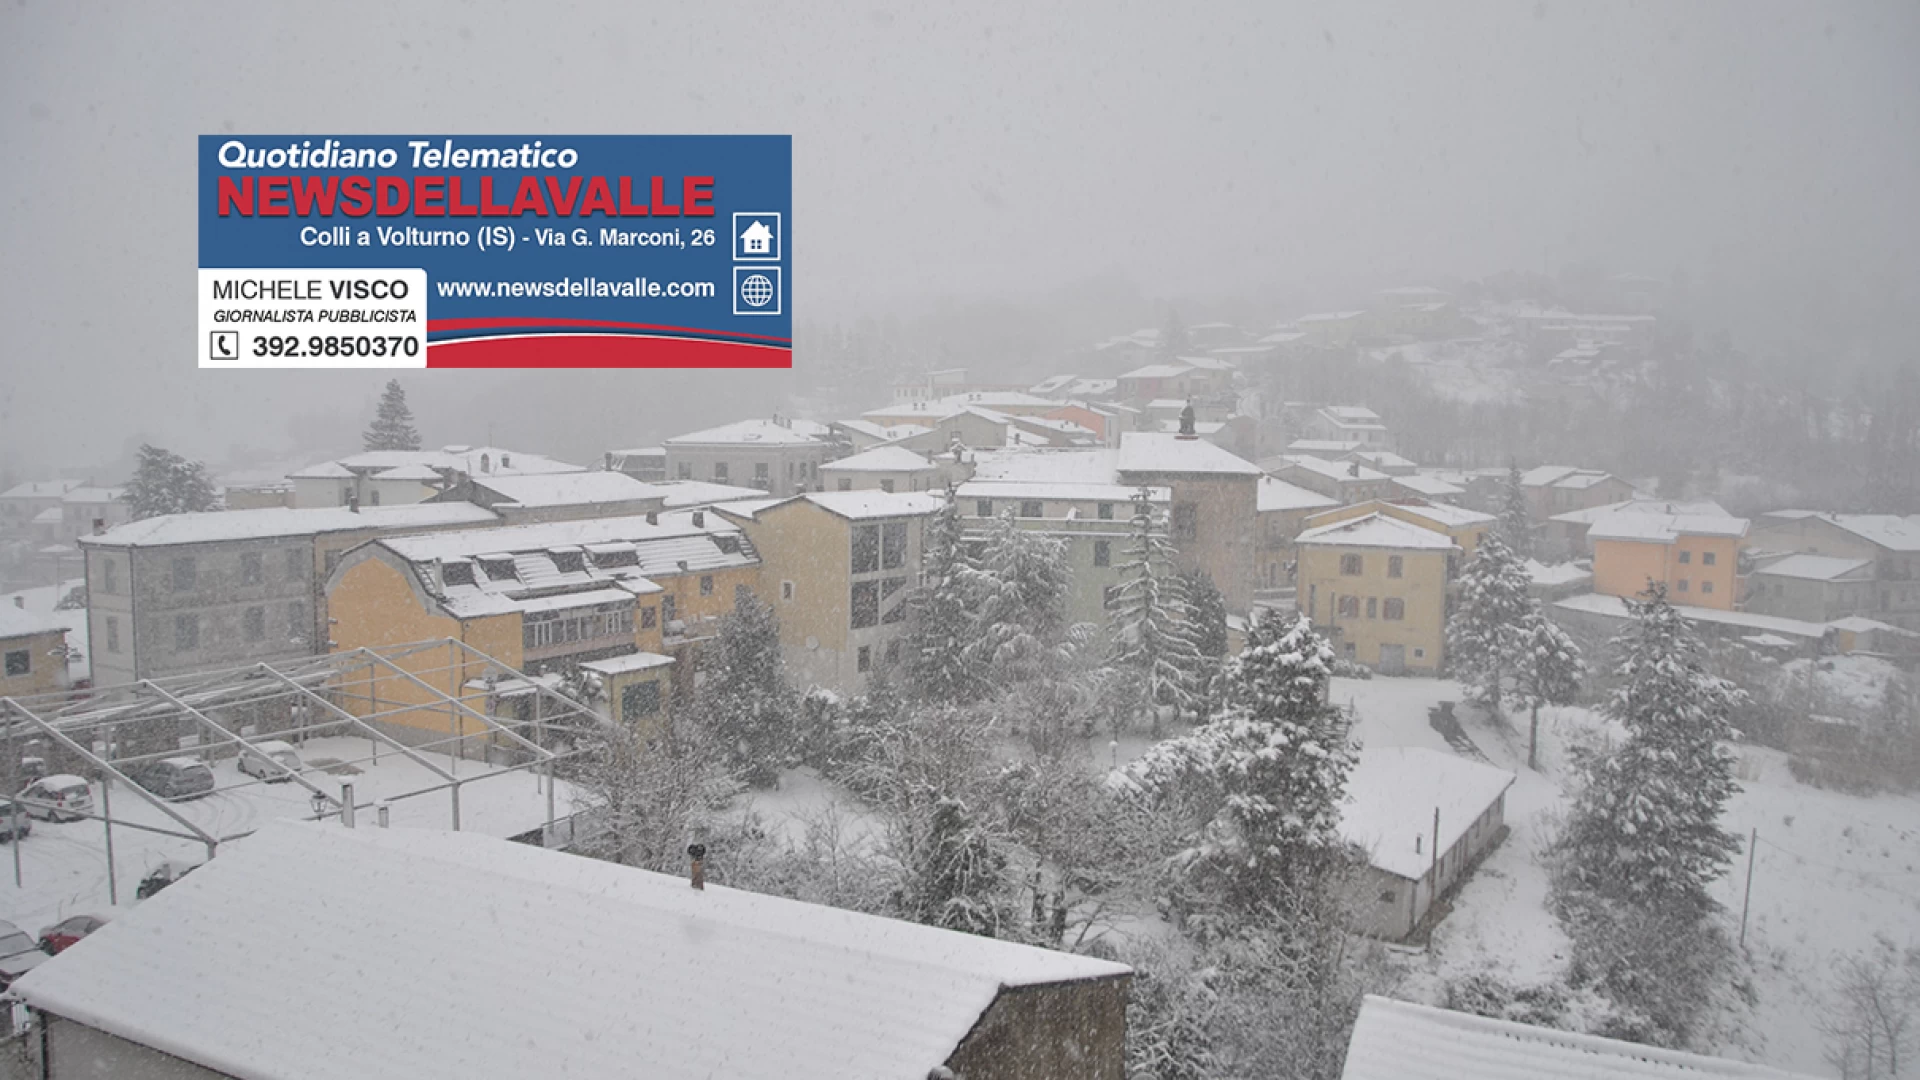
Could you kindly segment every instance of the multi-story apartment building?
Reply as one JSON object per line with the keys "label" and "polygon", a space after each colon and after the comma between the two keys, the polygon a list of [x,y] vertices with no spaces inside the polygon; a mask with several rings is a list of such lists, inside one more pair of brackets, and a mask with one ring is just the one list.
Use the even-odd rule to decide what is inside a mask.
{"label": "multi-story apartment building", "polygon": [[779,498],[819,488],[819,469],[830,457],[832,448],[819,427],[780,417],[742,421],[671,438],[665,442],[669,479],[696,480],[752,487]]}
{"label": "multi-story apartment building", "polygon": [[1330,634],[1342,656],[1388,674],[1439,672],[1445,663],[1445,625],[1449,610],[1448,584],[1460,550],[1450,536],[1378,510],[1364,515],[1309,529],[1298,536],[1297,604],[1324,633]]}

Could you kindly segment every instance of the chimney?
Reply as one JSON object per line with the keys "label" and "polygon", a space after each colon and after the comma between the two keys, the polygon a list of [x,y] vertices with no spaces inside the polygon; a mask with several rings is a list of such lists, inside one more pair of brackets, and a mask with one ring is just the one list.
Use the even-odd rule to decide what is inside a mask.
{"label": "chimney", "polygon": [[1190,401],[1185,406],[1180,414],[1178,438],[1184,440],[1196,440],[1197,436],[1195,411]]}
{"label": "chimney", "polygon": [[1415,853],[1418,854],[1422,852],[1422,837],[1418,834],[1415,835]]}
{"label": "chimney", "polygon": [[688,846],[687,851],[690,858],[690,883],[692,888],[696,890],[704,890],[704,857],[706,853],[706,845],[699,843],[693,843]]}
{"label": "chimney", "polygon": [[648,512],[646,515],[646,522],[650,525],[659,525],[659,516],[657,512]]}
{"label": "chimney", "polygon": [[606,471],[613,471],[613,454],[610,450],[603,454],[603,469]]}
{"label": "chimney", "polygon": [[348,509],[353,513],[358,513],[360,509],[360,502],[357,490],[348,492]]}
{"label": "chimney", "polygon": [[1360,463],[1357,460],[1350,462],[1349,474],[1351,477],[1358,478],[1360,474]]}
{"label": "chimney", "polygon": [[107,531],[106,520],[103,518],[94,518],[92,521],[92,529],[93,535],[102,535]]}
{"label": "chimney", "polygon": [[699,528],[704,528],[705,518],[704,511],[698,510],[694,510],[691,516],[691,520],[694,527]]}
{"label": "chimney", "polygon": [[16,595],[13,599],[15,608],[24,609],[24,597],[20,595]]}

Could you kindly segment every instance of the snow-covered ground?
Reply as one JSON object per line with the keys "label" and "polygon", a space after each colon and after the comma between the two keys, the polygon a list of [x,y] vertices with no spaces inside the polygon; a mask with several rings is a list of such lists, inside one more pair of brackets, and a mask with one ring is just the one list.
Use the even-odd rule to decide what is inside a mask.
{"label": "snow-covered ground", "polygon": [[[31,933],[76,912],[110,915],[104,824],[97,820],[57,823],[33,820],[31,833],[20,846],[0,849],[0,917]],[[451,796],[446,789],[402,799],[404,794],[445,783],[429,769],[384,747],[377,763],[362,760],[371,753],[367,739],[339,737],[308,740],[299,752],[308,765],[323,764],[326,759],[348,764],[334,772],[309,771],[307,778],[321,789],[336,791],[342,782],[353,783],[358,827],[377,827],[369,801],[391,799],[391,825],[443,829],[451,826]],[[461,829],[507,837],[536,828],[546,822],[545,780],[525,770],[501,774],[498,768],[428,753],[421,755],[464,780],[486,778],[461,785]],[[230,758],[215,765],[216,793],[201,799],[168,804],[188,820],[218,837],[247,832],[266,819],[311,817],[310,792],[294,783],[265,784],[239,772]],[[114,862],[121,908],[134,904],[134,888],[149,871],[167,860],[205,861],[204,844],[126,827],[113,829]],[[133,793],[117,786],[110,796],[115,820],[183,832],[177,823]],[[572,788],[562,780],[555,792],[555,813],[563,817],[572,810]],[[18,850],[23,884],[12,886],[12,859]],[[93,784],[96,811],[100,807],[101,785]]]}

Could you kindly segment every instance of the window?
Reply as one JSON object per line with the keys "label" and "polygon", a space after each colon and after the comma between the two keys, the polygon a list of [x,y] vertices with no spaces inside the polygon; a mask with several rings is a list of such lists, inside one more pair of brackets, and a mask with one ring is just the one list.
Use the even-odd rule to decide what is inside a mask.
{"label": "window", "polygon": [[783,602],[789,602],[795,599],[795,583],[789,580],[781,581],[781,598]]}
{"label": "window", "polygon": [[1369,597],[1366,601],[1366,618],[1373,619],[1378,617],[1378,602],[1377,598]]}
{"label": "window", "polygon": [[711,596],[714,591],[714,580],[712,575],[702,575],[699,580],[699,592],[701,596]]}
{"label": "window", "polygon": [[852,490],[852,480],[849,478],[842,478],[837,481],[837,490],[842,491],[848,491]]}
{"label": "window", "polygon": [[1405,620],[1405,609],[1404,600],[1400,598],[1388,598],[1383,602],[1382,617],[1387,620],[1394,621]]}
{"label": "window", "polygon": [[370,491],[369,500],[371,505],[377,506],[381,504],[381,491],[376,487]]}
{"label": "window", "polygon": [[689,480],[693,478],[693,472],[691,462],[677,462],[676,474],[678,479]]}
{"label": "window", "polygon": [[[907,578],[899,577],[881,580],[881,601],[883,605],[905,586]],[[909,607],[904,603],[895,603],[884,611],[881,621],[885,623],[898,623],[905,620]]]}
{"label": "window", "polygon": [[982,518],[989,518],[993,516],[993,504],[991,500],[985,499],[980,499],[976,501],[976,516]]}
{"label": "window", "polygon": [[598,641],[633,634],[633,608],[622,604],[605,604],[588,607],[523,614],[523,648],[533,649],[584,641]]}
{"label": "window", "polygon": [[256,642],[264,640],[265,636],[265,613],[263,607],[252,607],[245,610],[243,614],[243,635],[247,641]]}
{"label": "window", "polygon": [[120,652],[119,631],[119,619],[114,616],[107,616],[105,620],[106,642],[108,651],[116,654]]}
{"label": "window", "polygon": [[861,673],[869,672],[871,668],[871,646],[860,646],[857,651],[857,670]]}
{"label": "window", "polygon": [[296,643],[306,643],[312,630],[312,624],[305,602],[295,601],[289,605],[289,638]]}
{"label": "window", "polygon": [[1682,578],[1677,581],[1677,590],[1682,593],[1686,593],[1690,591],[1690,584],[1689,579]]}
{"label": "window", "polygon": [[174,617],[174,651],[185,651],[197,648],[199,641],[199,625],[198,616],[194,614],[185,614]]}
{"label": "window", "polygon": [[620,707],[622,721],[633,722],[653,715],[658,712],[661,704],[661,691],[659,681],[649,681],[628,686],[622,692]]}
{"label": "window", "polygon": [[117,574],[117,564],[109,559],[103,561],[101,565],[101,591],[107,593],[113,593],[118,591]]}
{"label": "window", "polygon": [[639,609],[640,619],[640,628],[648,630],[656,629],[658,625],[658,610],[650,605]]}
{"label": "window", "polygon": [[856,574],[873,572],[879,568],[880,529],[875,525],[855,526],[852,536],[851,563],[851,572]]}
{"label": "window", "polygon": [[662,623],[670,623],[676,620],[677,614],[677,600],[675,596],[667,595],[662,597],[660,608]]}
{"label": "window", "polygon": [[1424,648],[1418,647],[1413,649],[1413,655],[1415,659],[1424,659],[1426,654]]}
{"label": "window", "polygon": [[22,649],[9,651],[5,655],[5,674],[9,677],[24,676],[31,673],[31,655],[30,650]]}
{"label": "window", "polygon": [[1709,580],[1703,580],[1700,591],[1704,594],[1710,594],[1714,592],[1714,583]]}
{"label": "window", "polygon": [[1019,510],[1019,516],[1025,518],[1038,518],[1043,516],[1043,503],[1035,500],[1025,500],[1020,503]]}
{"label": "window", "polygon": [[907,522],[888,522],[881,525],[881,566],[885,569],[898,569],[905,565],[907,541]]}
{"label": "window", "polygon": [[1197,505],[1190,503],[1175,504],[1173,511],[1174,536],[1176,540],[1194,540],[1197,536]]}
{"label": "window", "polygon": [[885,663],[890,666],[897,666],[900,660],[901,650],[900,640],[896,639],[887,643],[885,650]]}
{"label": "window", "polygon": [[[769,479],[769,464],[766,462],[756,462],[754,468],[754,474],[756,481],[764,482]],[[791,464],[789,463],[789,474],[791,471]]]}
{"label": "window", "polygon": [[1345,576],[1360,576],[1363,571],[1363,557],[1358,554],[1342,554],[1340,562],[1340,573]]}
{"label": "window", "polygon": [[263,556],[255,551],[241,554],[241,584],[246,585],[258,585],[264,580],[263,563]]}
{"label": "window", "polygon": [[850,624],[853,629],[867,628],[877,625],[879,617],[879,601],[878,582],[868,581],[854,584],[851,589],[850,612]]}
{"label": "window", "polygon": [[1388,578],[1402,578],[1404,574],[1404,560],[1402,556],[1394,555],[1388,557],[1387,574]]}
{"label": "window", "polygon": [[1679,563],[1684,565],[1692,562],[1692,552],[1687,550],[1683,550],[1679,552]]}
{"label": "window", "polygon": [[442,581],[444,585],[452,586],[457,585],[474,585],[473,565],[469,562],[461,560],[443,563],[441,569]]}
{"label": "window", "polygon": [[1379,897],[1380,903],[1391,904],[1397,902],[1397,889],[1389,888],[1380,893]]}
{"label": "window", "polygon": [[880,489],[886,493],[894,493],[895,489],[895,481],[891,479],[884,479],[880,481]]}
{"label": "window", "polygon": [[1702,564],[1709,566],[1717,565],[1717,553],[1709,551],[1702,553]]}
{"label": "window", "polygon": [[1338,598],[1338,612],[1341,617],[1357,618],[1359,614],[1359,597],[1351,595],[1345,595]]}
{"label": "window", "polygon": [[1107,567],[1111,565],[1111,541],[1105,540],[1095,540],[1093,547],[1093,566],[1098,567]]}
{"label": "window", "polygon": [[172,560],[172,587],[175,592],[191,591],[195,586],[197,574],[196,560],[191,557],[177,557]]}
{"label": "window", "polygon": [[724,462],[716,462],[713,467],[713,477],[714,481],[723,483],[729,481],[729,474],[728,463]]}
{"label": "window", "polygon": [[294,548],[286,551],[286,575],[289,581],[305,578],[309,563],[309,559],[304,551]]}
{"label": "window", "polygon": [[1101,502],[1097,504],[1097,520],[1113,520],[1114,504],[1110,502]]}

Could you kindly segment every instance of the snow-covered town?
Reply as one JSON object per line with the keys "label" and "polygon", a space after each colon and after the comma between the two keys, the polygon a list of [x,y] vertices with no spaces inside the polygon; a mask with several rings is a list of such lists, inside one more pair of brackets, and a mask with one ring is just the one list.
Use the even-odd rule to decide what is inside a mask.
{"label": "snow-covered town", "polygon": [[[1176,13],[984,11],[962,29],[910,9],[723,17],[672,60],[643,9],[591,4],[604,28],[549,39],[555,83],[524,102],[476,89],[492,114],[423,97],[425,129],[792,130],[799,227],[791,365],[756,370],[148,371],[154,299],[185,279],[190,221],[104,270],[140,314],[38,324],[93,281],[8,268],[0,304],[27,331],[0,380],[0,940],[0,1080],[632,1077],[971,1080],[1438,1080],[1920,1077],[1920,370],[1909,319],[1920,290],[1911,202],[1920,20],[1884,3],[1828,14],[1710,4],[1657,12],[1532,5],[1239,14],[1226,44]],[[164,18],[127,5],[105,20],[26,4],[0,18],[8,131],[50,147],[49,122],[136,124],[144,108],[39,88],[182,81]],[[437,4],[393,14],[395,72],[353,67],[370,87],[468,86],[505,20]],[[240,115],[202,86],[168,101],[167,140],[218,130],[396,128],[355,110]],[[283,32],[228,27],[258,52],[229,75],[264,92],[332,40],[289,8]],[[787,80],[753,109],[668,85],[668,74],[757,67]],[[1166,202],[1205,171],[1179,236],[1112,210]],[[600,103],[576,125],[562,103],[616,88],[658,91],[649,120]],[[1032,164],[953,180],[948,139]],[[0,208],[8,249],[45,245],[41,209]],[[1820,108],[1769,90],[1770,119],[1743,113],[1785,64]],[[1886,189],[1853,182],[1849,155],[1881,155]],[[1292,118],[1282,150],[1252,98]],[[1476,75],[1467,53],[1528,47]],[[1005,97],[983,94],[974,65],[1005,77]],[[919,193],[897,205],[866,169]],[[188,4],[183,26],[232,22]]]}

